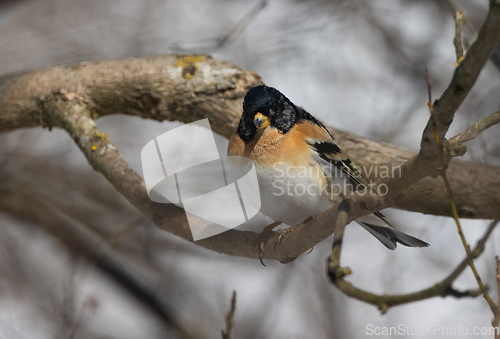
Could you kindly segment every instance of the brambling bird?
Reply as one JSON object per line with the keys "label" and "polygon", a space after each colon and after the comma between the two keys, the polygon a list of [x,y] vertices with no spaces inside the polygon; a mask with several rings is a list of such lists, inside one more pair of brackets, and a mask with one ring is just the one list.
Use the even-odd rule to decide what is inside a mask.
{"label": "brambling bird", "polygon": [[[359,169],[340,149],[335,143],[333,137],[322,123],[305,110],[295,105],[277,89],[266,86],[257,86],[249,90],[244,99],[242,116],[236,130],[230,138],[227,152],[229,156],[242,156],[250,158],[254,163],[258,178],[261,197],[261,212],[275,221],[273,228],[280,223],[293,226],[320,214],[341,201],[346,194],[359,189],[368,189],[369,185],[363,178]],[[394,250],[398,243],[411,247],[427,247],[428,243],[394,229],[380,212],[355,220],[389,249]]]}

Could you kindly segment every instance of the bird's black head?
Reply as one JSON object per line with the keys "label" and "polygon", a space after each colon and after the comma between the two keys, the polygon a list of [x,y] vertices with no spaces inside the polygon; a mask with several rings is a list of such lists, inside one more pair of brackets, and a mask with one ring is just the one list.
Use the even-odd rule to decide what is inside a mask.
{"label": "bird's black head", "polygon": [[253,139],[258,129],[262,129],[268,126],[276,128],[283,133],[287,133],[295,123],[301,120],[301,110],[296,107],[291,101],[275,88],[264,86],[258,86],[250,89],[245,97],[243,105],[243,113],[238,127],[237,132],[244,142],[248,142]]}

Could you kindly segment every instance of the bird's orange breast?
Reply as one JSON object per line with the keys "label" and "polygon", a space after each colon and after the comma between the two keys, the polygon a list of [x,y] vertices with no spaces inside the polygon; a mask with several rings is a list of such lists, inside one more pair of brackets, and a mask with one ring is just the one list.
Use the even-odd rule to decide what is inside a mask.
{"label": "bird's orange breast", "polygon": [[307,142],[308,139],[325,140],[331,139],[327,133],[320,127],[306,121],[295,124],[286,134],[271,126],[265,128],[262,132],[259,130],[253,140],[246,144],[243,141],[235,132],[231,137],[228,148],[228,155],[237,156],[244,156],[250,158],[256,165],[265,166],[272,166],[276,163],[282,162],[294,166],[308,166],[312,164],[311,148]]}

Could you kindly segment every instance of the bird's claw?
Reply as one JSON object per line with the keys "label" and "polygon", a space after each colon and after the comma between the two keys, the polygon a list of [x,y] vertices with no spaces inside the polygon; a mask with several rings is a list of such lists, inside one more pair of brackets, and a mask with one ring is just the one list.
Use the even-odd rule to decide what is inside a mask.
{"label": "bird's claw", "polygon": [[287,234],[291,232],[291,228],[285,229],[280,229],[275,232],[271,230],[280,223],[273,223],[265,228],[260,235],[258,241],[258,245],[259,259],[262,265],[266,266],[263,261],[262,257],[265,252],[264,248],[266,243],[270,240],[272,241],[271,245],[274,252],[277,253],[277,249],[276,248],[277,244],[280,244]]}
{"label": "bird's claw", "polygon": [[288,229],[279,229],[276,231],[277,235],[277,238],[276,236],[274,237],[272,245],[273,245],[273,250],[276,254],[277,252],[276,246],[282,242],[286,235],[287,234],[291,232],[293,230],[290,228],[286,228]]}

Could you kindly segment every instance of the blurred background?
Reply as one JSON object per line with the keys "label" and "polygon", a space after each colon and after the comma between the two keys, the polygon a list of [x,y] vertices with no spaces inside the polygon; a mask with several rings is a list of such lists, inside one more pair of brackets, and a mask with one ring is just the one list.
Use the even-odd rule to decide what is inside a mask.
{"label": "blurred background", "polygon": [[[93,171],[65,131],[36,128],[0,134],[0,338],[175,338],[176,334],[164,319],[167,311],[178,324],[200,338],[220,338],[233,290],[237,292],[234,338],[364,338],[369,328],[401,325],[419,330],[488,327],[493,316],[484,299],[432,299],[390,309],[383,317],[375,307],[345,297],[327,281],[326,261],[332,241],[331,237],[288,265],[268,261],[265,268],[258,261],[213,253],[158,229],[129,204],[99,173]],[[384,0],[277,0],[267,1],[191,0],[179,1],[157,0],[0,0],[0,74],[70,63],[113,58],[144,57],[165,53],[207,53],[259,73],[266,84],[277,88],[328,125],[416,151],[429,116],[423,68],[429,71],[434,99],[438,98],[451,79],[455,63],[453,7],[465,9],[464,45],[470,44],[487,13],[487,0],[446,1]],[[357,286],[378,293],[405,293],[426,287],[445,277],[466,256],[452,219],[386,209],[385,213],[399,228],[432,244],[430,248],[386,250],[379,242],[355,224],[346,228],[342,260],[355,273],[348,279]],[[98,124],[137,171],[141,148],[154,137],[180,123],[159,123],[122,115],[97,119]],[[457,114],[448,136],[455,135],[471,124],[500,109],[500,73],[492,62],[488,62],[475,86]],[[498,128],[493,127],[468,144],[466,159],[500,166]],[[495,231],[477,265],[484,282],[495,287],[495,255],[499,253],[500,235]],[[463,221],[468,242],[473,245],[485,229],[488,221]],[[477,287],[471,271],[466,269],[454,285],[460,289]],[[227,145],[226,138],[217,140],[222,153]]]}

